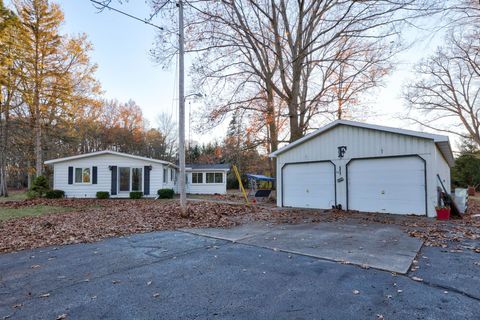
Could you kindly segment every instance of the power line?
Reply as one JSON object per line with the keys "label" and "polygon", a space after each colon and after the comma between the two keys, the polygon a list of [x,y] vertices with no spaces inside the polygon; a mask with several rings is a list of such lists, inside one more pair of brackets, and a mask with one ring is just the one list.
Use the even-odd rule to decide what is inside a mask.
{"label": "power line", "polygon": [[126,16],[135,20],[139,21],[156,28],[160,30],[164,30],[164,28],[154,24],[145,19],[142,19],[126,12],[120,10],[112,7],[107,4],[105,4],[95,0],[89,0],[89,1],[98,5],[102,7],[103,9],[106,8]]}

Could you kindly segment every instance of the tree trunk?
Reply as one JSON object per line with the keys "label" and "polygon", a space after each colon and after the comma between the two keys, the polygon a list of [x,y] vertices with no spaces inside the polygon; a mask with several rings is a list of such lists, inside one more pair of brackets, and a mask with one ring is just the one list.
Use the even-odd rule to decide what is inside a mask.
{"label": "tree trunk", "polygon": [[297,61],[293,64],[292,87],[291,92],[288,103],[290,128],[291,133],[290,138],[290,142],[293,142],[303,137],[303,133],[304,131],[302,127],[304,125],[300,121],[299,117],[300,115],[300,106],[299,102],[300,96],[300,88],[301,76],[302,64]]}
{"label": "tree trunk", "polygon": [[[269,142],[270,152],[275,152],[278,148],[278,130],[276,122],[276,116],[274,98],[274,93],[272,88],[268,88],[269,86],[267,85],[267,91],[268,89],[267,98],[267,118],[268,128]],[[276,175],[276,158],[270,158],[270,173],[274,178]]]}
{"label": "tree trunk", "polygon": [[43,172],[42,146],[41,125],[40,112],[38,107],[38,103],[37,103],[35,115],[35,123],[34,127],[35,139],[35,147],[36,173],[36,177],[41,176]]}
{"label": "tree trunk", "polygon": [[6,155],[7,151],[7,147],[8,137],[7,139],[8,132],[9,110],[8,103],[2,104],[2,96],[0,90],[0,197],[8,197],[7,180],[7,175],[6,171],[7,165],[7,157]]}
{"label": "tree trunk", "polygon": [[290,142],[293,142],[299,139],[303,136],[302,131],[299,125],[298,116],[298,103],[295,101],[290,101],[288,104],[289,114],[290,136]]}
{"label": "tree trunk", "polygon": [[27,187],[29,190],[32,186],[32,171],[31,162],[29,159],[27,162],[26,168],[27,166]]}

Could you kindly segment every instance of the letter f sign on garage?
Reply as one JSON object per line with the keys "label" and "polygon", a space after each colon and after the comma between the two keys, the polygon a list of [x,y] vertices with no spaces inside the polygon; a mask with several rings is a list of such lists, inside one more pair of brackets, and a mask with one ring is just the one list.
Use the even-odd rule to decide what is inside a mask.
{"label": "letter f sign on garage", "polygon": [[345,153],[347,149],[347,146],[339,146],[338,149],[338,156],[340,159],[343,158]]}

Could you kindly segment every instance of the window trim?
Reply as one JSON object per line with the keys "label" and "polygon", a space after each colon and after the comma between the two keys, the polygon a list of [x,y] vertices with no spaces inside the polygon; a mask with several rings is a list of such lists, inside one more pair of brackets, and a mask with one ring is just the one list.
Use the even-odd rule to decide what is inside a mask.
{"label": "window trim", "polygon": [[[93,172],[93,166],[81,166],[75,167],[74,165],[73,174],[73,184],[78,185],[90,185],[92,184],[93,176],[92,178]],[[90,171],[90,181],[88,182],[83,182],[83,170],[85,169],[89,169]],[[82,182],[76,182],[76,170],[77,168],[82,170]]]}
{"label": "window trim", "polygon": [[[144,192],[144,168],[142,167],[132,166],[134,167],[126,166],[121,166],[123,167],[118,166],[117,183],[117,194],[124,194],[132,192]],[[129,190],[127,191],[121,191],[120,188],[120,169],[123,168],[129,168]],[[141,190],[139,191],[132,191],[132,182],[133,184],[132,175],[132,169],[140,169],[142,174],[141,177]]]}
{"label": "window trim", "polygon": [[[204,172],[200,171],[198,172],[192,172],[192,184],[196,184],[195,185],[199,184],[203,184],[205,183],[203,178],[204,174]],[[193,176],[194,174],[198,174],[196,175],[200,174],[202,178],[201,177],[201,182],[200,182],[194,182]],[[198,177],[197,176],[197,181],[198,181]]]}
{"label": "window trim", "polygon": [[[209,171],[205,172],[205,184],[213,185],[214,184],[219,185],[223,185],[225,183],[224,172],[220,171],[216,171],[208,172]],[[222,182],[215,182],[215,174],[221,174],[222,178]],[[207,176],[210,172],[210,174],[213,174],[214,180],[213,178],[213,182],[208,182]]]}
{"label": "window trim", "polygon": [[[130,167],[130,192],[144,192],[144,168],[142,167]],[[141,190],[132,191],[133,179],[133,169],[140,169],[141,174],[140,179],[140,184]]]}

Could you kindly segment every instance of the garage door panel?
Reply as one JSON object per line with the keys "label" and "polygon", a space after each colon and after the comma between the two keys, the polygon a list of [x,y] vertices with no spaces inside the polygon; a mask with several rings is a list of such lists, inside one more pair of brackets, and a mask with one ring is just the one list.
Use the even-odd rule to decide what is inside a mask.
{"label": "garage door panel", "polygon": [[319,162],[317,163],[310,163],[288,164],[284,166],[282,170],[283,176],[282,187],[283,185],[283,205],[288,207],[317,208],[328,209],[335,204],[334,165],[329,162]]}
{"label": "garage door panel", "polygon": [[401,214],[412,214],[425,215],[425,168],[424,161],[418,157],[411,156],[407,157],[391,158],[363,159],[353,160],[348,167],[348,209],[370,212],[381,212]]}

